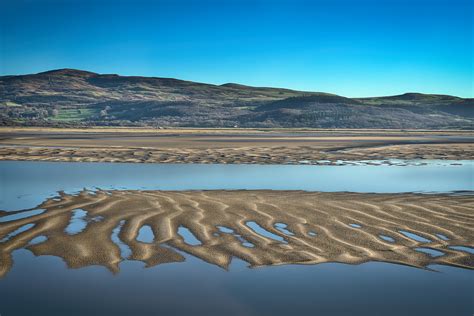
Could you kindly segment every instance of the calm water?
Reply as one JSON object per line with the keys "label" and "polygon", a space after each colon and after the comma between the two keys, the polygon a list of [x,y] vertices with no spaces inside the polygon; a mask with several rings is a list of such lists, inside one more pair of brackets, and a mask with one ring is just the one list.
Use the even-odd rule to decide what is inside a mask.
{"label": "calm water", "polygon": [[[186,259],[183,263],[162,264],[151,268],[145,268],[142,262],[127,261],[121,262],[119,274],[114,275],[103,267],[95,266],[79,269],[67,269],[61,258],[50,256],[35,257],[29,250],[22,249],[14,252],[14,264],[11,270],[0,282],[0,315],[8,315],[177,315],[375,315],[472,315],[474,311],[474,271],[445,266],[429,266],[433,271],[386,263],[374,262],[357,265],[330,263],[315,265],[289,265],[249,269],[244,262],[234,259],[228,271],[181,252]],[[244,165],[160,165],[81,163],[0,162],[0,209],[11,210],[33,207],[59,190],[71,192],[84,188],[185,190],[190,189],[293,189],[327,191],[381,192],[443,192],[473,190],[473,162],[467,162],[457,165],[432,163],[422,166],[268,166]],[[78,208],[68,228],[73,233],[79,233],[83,227],[83,211]],[[143,229],[138,239],[149,243],[151,230]],[[418,250],[433,255],[428,247]],[[191,239],[183,228],[182,234]],[[279,229],[285,230],[285,226],[280,224]],[[262,228],[255,225],[254,230]]]}
{"label": "calm water", "polygon": [[31,162],[0,162],[0,210],[8,210],[33,207],[43,201],[44,197],[54,195],[58,191],[75,192],[85,188],[122,189],[186,190],[239,189],[301,190],[333,192],[337,191],[386,193],[409,192],[444,192],[474,190],[474,161],[424,161],[428,165],[391,166],[387,165],[375,166],[320,166],[298,165],[261,165],[155,164],[95,163]]}
{"label": "calm water", "polygon": [[35,257],[27,250],[15,251],[14,259],[17,263],[6,277],[0,281],[1,315],[184,315],[296,315],[300,314],[315,315],[471,315],[473,310],[474,272],[445,266],[431,266],[436,272],[386,263],[368,263],[357,266],[338,264],[322,264],[315,266],[291,265],[252,269],[248,269],[242,261],[235,261],[228,272],[188,255],[183,263],[166,264],[147,269],[141,263],[130,261],[122,262],[120,274],[113,275],[101,267],[90,267],[77,270],[67,270],[59,258],[47,256]]}

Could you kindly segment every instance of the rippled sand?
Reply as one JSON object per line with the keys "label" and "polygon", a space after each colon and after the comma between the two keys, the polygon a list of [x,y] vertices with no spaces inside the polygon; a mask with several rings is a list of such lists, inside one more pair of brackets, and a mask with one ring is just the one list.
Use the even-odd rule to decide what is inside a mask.
{"label": "rippled sand", "polygon": [[[0,212],[0,276],[4,276],[12,266],[12,250],[28,248],[36,255],[52,255],[62,258],[71,269],[94,265],[104,266],[114,272],[119,272],[119,263],[126,259],[143,261],[148,267],[165,263],[185,261],[184,252],[226,269],[234,257],[242,259],[252,267],[285,264],[316,264],[326,262],[357,264],[369,261],[383,261],[421,267],[436,263],[474,269],[474,255],[469,253],[474,245],[474,196],[463,195],[325,193],[294,191],[126,191],[83,191],[75,196],[62,193],[59,197],[47,199],[35,209],[12,212]],[[137,240],[140,229],[148,225],[155,237],[150,243]],[[441,255],[435,257],[419,251],[418,247],[440,251]],[[69,231],[71,220],[82,222],[81,230]],[[28,215],[32,212],[37,214],[28,217],[12,219],[12,215],[19,217]],[[180,234],[188,229],[193,236]],[[450,248],[454,246],[465,246],[469,248]]]}
{"label": "rippled sand", "polygon": [[474,146],[470,144],[444,144],[438,145],[430,144],[428,145],[403,145],[350,149],[332,150],[311,146],[291,146],[271,147],[267,146],[229,147],[204,149],[198,148],[165,148],[161,149],[151,148],[80,148],[28,147],[5,146],[0,148],[0,160],[39,161],[70,162],[115,162],[138,163],[201,163],[208,164],[215,163],[238,164],[304,164],[323,165],[340,164],[340,161],[376,160],[395,159],[447,159],[451,160],[470,159],[474,154]]}
{"label": "rippled sand", "polygon": [[383,130],[295,130],[291,129],[273,130],[241,130],[237,129],[189,130],[171,129],[167,130],[93,129],[22,129],[0,128],[0,160],[104,162],[165,163],[230,163],[253,164],[333,164],[341,160],[426,159],[443,159],[458,160],[471,159],[474,154],[474,137],[471,131],[417,131]]}

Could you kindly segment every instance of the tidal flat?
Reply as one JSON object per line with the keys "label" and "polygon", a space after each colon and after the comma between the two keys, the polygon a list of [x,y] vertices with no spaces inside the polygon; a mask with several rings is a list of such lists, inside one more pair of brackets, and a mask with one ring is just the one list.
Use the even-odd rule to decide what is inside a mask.
{"label": "tidal flat", "polygon": [[[115,138],[97,134],[77,136],[52,134],[50,142],[65,141],[56,148],[33,135],[16,136],[2,141],[0,171],[0,293],[2,314],[25,315],[34,313],[56,315],[112,314],[117,315],[141,314],[252,315],[320,314],[327,315],[459,315],[472,313],[474,284],[474,224],[473,163],[468,156],[472,146],[468,136],[438,134],[413,140],[385,139],[350,139],[350,147],[338,140],[313,139],[307,150],[317,150],[319,156],[303,156],[297,139],[287,140],[292,144],[279,155],[280,140],[271,138],[247,148],[240,134],[236,136],[237,151],[242,151],[251,163],[240,162],[224,142],[199,139],[192,133],[192,142],[166,149],[176,158],[158,163],[129,163],[134,162],[155,162],[153,151],[175,138],[182,142],[183,136],[144,137],[141,130],[137,141],[151,141],[153,149],[121,147]],[[96,160],[87,151],[98,151],[100,142],[105,156]],[[123,159],[114,151],[126,151],[137,156],[131,160]],[[181,153],[192,148],[203,161]],[[291,161],[266,159],[274,153],[274,157],[290,157]],[[415,159],[406,158],[409,148],[413,151]],[[79,150],[60,146],[79,145]],[[216,158],[206,160],[206,153]],[[391,150],[398,155],[386,155]],[[111,161],[115,163],[84,161]]]}
{"label": "tidal flat", "polygon": [[[57,315],[63,314],[100,313],[105,314],[158,313],[220,315],[224,310],[230,315],[284,315],[290,313],[322,313],[330,315],[343,315],[349,308],[352,314],[369,315],[461,314],[472,309],[474,254],[474,217],[472,213],[474,199],[472,195],[432,194],[405,194],[331,193],[296,191],[248,190],[230,191],[196,191],[84,190],[75,194],[59,193],[32,209],[0,213],[0,295],[6,299],[2,310],[16,314],[27,314],[33,311]],[[409,307],[399,304],[402,299]]]}
{"label": "tidal flat", "polygon": [[289,164],[336,165],[343,161],[402,159],[431,159],[468,160],[474,156],[474,134],[470,131],[426,131],[362,129],[358,130],[344,129],[335,130],[287,129],[140,129],[118,128],[63,129],[45,128],[0,128],[0,160],[52,161],[71,162],[102,162],[208,164]]}
{"label": "tidal flat", "polygon": [[[227,270],[233,258],[242,260],[252,267],[288,264],[317,264],[327,262],[359,264],[371,261],[395,263],[424,268],[431,264],[444,264],[473,270],[474,218],[471,211],[474,205],[474,197],[469,195],[377,194],[288,191],[100,191],[82,191],[74,195],[64,193],[46,200],[34,209],[44,210],[25,218],[22,214],[33,210],[2,213],[0,219],[0,234],[1,276],[5,275],[12,266],[12,251],[23,248],[29,249],[37,256],[50,255],[62,258],[70,269],[99,265],[115,273],[119,273],[119,263],[125,260],[141,261],[148,267],[186,260],[180,253],[185,252]],[[433,256],[419,250],[420,246],[437,252],[441,255]],[[40,237],[41,241],[31,242]],[[128,253],[124,257],[123,248]]]}

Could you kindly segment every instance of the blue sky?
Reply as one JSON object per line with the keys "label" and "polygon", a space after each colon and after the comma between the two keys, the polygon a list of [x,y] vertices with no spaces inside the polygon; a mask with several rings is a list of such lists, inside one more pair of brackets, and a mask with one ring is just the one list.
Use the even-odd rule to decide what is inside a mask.
{"label": "blue sky", "polygon": [[0,0],[0,75],[33,73],[60,68],[74,68],[103,73],[167,77],[219,84],[233,82],[257,86],[270,86],[335,93],[346,96],[371,96],[400,94],[406,92],[437,93],[473,97],[473,0],[325,0],[303,1],[263,0],[259,1],[215,0],[120,1],[60,0]]}

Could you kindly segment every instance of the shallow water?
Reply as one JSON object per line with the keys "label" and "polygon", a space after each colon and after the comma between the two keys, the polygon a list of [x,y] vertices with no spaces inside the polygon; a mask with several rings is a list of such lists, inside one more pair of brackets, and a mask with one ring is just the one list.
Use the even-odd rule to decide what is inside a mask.
{"label": "shallow water", "polygon": [[[314,265],[285,265],[249,269],[246,262],[234,258],[228,271],[174,248],[186,261],[159,265],[145,269],[144,262],[125,260],[120,263],[120,272],[113,274],[103,267],[94,265],[78,269],[68,269],[59,257],[34,255],[24,248],[13,252],[13,267],[0,281],[0,315],[84,315],[91,314],[114,315],[146,314],[217,315],[414,315],[469,315],[473,313],[474,272],[470,270],[432,264],[427,270],[387,263],[373,262],[356,265],[329,263]],[[190,189],[275,189],[321,191],[390,192],[420,191],[425,192],[446,192],[473,189],[472,162],[455,165],[436,163],[420,166],[287,166],[223,165],[157,165],[78,163],[12,162],[0,162],[0,209],[13,210],[34,207],[48,197],[55,196],[59,190],[75,192],[84,188],[185,190]],[[273,240],[275,244],[286,244],[295,234],[284,222],[265,228],[251,220],[245,224],[259,234]],[[68,234],[78,234],[102,218],[88,218],[87,213],[78,209],[65,229]],[[120,259],[131,258],[132,249],[119,238],[126,221],[120,221],[110,237],[120,250]],[[406,231],[400,231],[404,236],[427,244],[415,249],[428,257],[441,255],[430,247],[430,240]],[[255,246],[229,227],[216,226],[218,233],[232,235],[250,250]],[[0,217],[0,224],[44,213],[42,209]],[[202,244],[189,228],[180,226],[178,231],[185,243],[192,245]],[[137,242],[150,244],[155,237],[149,225],[140,227]],[[363,232],[366,227],[349,221],[346,225],[351,232]],[[30,223],[9,234],[8,238],[34,228]],[[473,248],[466,246],[454,246],[450,248],[473,254]],[[43,243],[47,238],[39,235],[28,243],[35,244]],[[397,241],[387,235],[377,235],[389,244]],[[308,231],[309,238],[318,238],[318,231]],[[435,234],[441,240],[448,240],[444,234]]]}
{"label": "shallow water", "polygon": [[428,239],[418,235],[414,233],[401,230],[399,232],[409,238],[416,241],[424,243],[429,243],[432,241]]}
{"label": "shallow water", "polygon": [[445,266],[431,266],[436,272],[399,265],[372,262],[356,266],[340,264],[324,264],[313,266],[289,265],[255,269],[248,269],[243,262],[235,260],[228,272],[185,254],[186,262],[164,265],[146,269],[142,263],[130,261],[122,262],[120,274],[113,275],[101,267],[92,267],[76,270],[68,270],[60,259],[48,256],[34,257],[27,249],[14,252],[14,260],[18,262],[9,275],[0,281],[0,297],[4,298],[0,307],[2,315],[186,315],[385,315],[471,315],[473,306],[472,295],[474,288],[474,272]]}
{"label": "shallow water", "polygon": [[389,236],[383,235],[379,235],[379,237],[385,241],[392,243],[396,242],[395,241],[395,239]]}
{"label": "shallow water", "polygon": [[445,253],[434,249],[421,247],[419,248],[417,248],[414,250],[425,253],[431,256],[432,257],[436,257],[443,256]]}
{"label": "shallow water", "polygon": [[122,241],[119,236],[120,231],[123,226],[126,223],[123,219],[114,229],[111,238],[112,241],[119,247],[120,251],[120,258],[125,259],[129,258],[132,252],[129,246],[122,242]]}
{"label": "shallow water", "polygon": [[70,235],[72,235],[77,234],[81,232],[86,228],[88,223],[87,223],[86,219],[87,215],[87,212],[81,209],[75,209],[77,210],[73,210],[73,215],[68,225],[65,229],[66,233]]}
{"label": "shallow water", "polygon": [[257,223],[253,221],[250,221],[245,224],[258,234],[262,236],[267,237],[274,240],[278,242],[286,243],[286,240],[282,237],[272,233],[261,226]]}
{"label": "shallow water", "polygon": [[187,228],[183,226],[180,226],[178,229],[178,234],[183,238],[185,243],[189,245],[194,246],[200,245],[202,244],[200,240],[196,238],[196,236]]}
{"label": "shallow water", "polygon": [[154,239],[154,235],[152,230],[150,226],[149,225],[145,225],[141,227],[139,231],[139,235],[137,237],[137,241],[143,242],[146,243],[152,243]]}
{"label": "shallow water", "polygon": [[[395,193],[404,192],[437,192],[470,191],[474,190],[473,173],[474,161],[423,161],[426,165],[393,166],[393,165],[332,166],[278,165],[170,164],[83,163],[0,161],[0,210],[8,210],[35,207],[47,196],[54,196],[57,191],[76,192],[85,188],[92,189],[173,190],[252,189],[297,190],[332,192],[342,191],[355,192]],[[461,165],[451,165],[451,163],[461,163]]]}
{"label": "shallow water", "polygon": [[462,246],[452,246],[449,248],[456,250],[462,251],[472,254],[474,254],[474,247]]}
{"label": "shallow water", "polygon": [[41,214],[46,210],[43,209],[36,209],[34,210],[26,211],[9,215],[5,216],[0,218],[0,223],[3,223],[17,220],[30,217]]}

